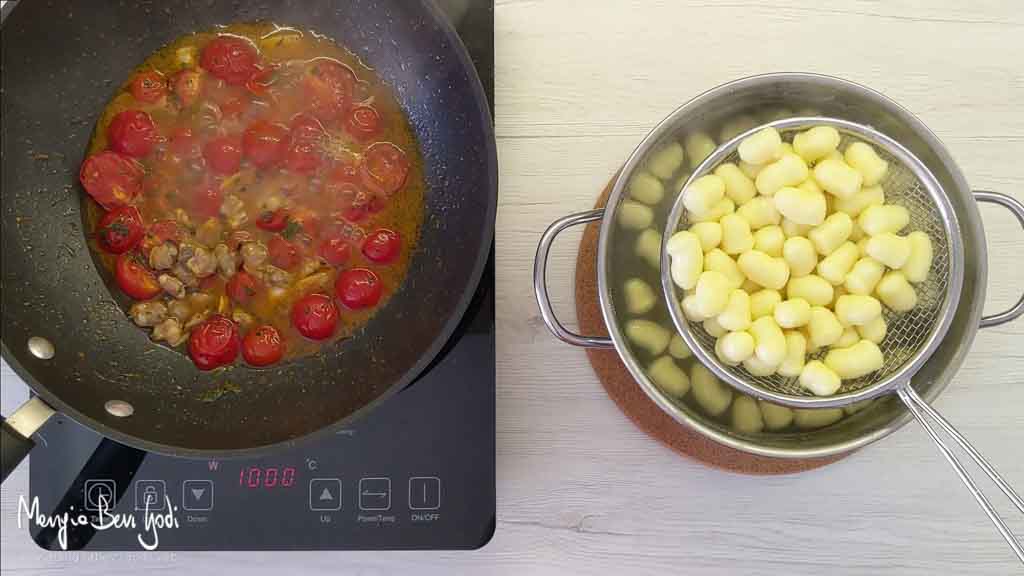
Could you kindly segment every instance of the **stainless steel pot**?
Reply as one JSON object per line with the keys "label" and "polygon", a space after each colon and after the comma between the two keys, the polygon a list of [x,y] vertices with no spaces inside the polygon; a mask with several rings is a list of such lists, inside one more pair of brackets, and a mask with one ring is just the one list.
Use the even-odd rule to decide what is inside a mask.
{"label": "stainless steel pot", "polygon": [[[605,208],[572,214],[554,222],[540,240],[535,261],[534,287],[543,320],[554,335],[572,346],[614,348],[646,394],[673,418],[724,445],[755,454],[784,458],[824,457],[855,450],[887,436],[912,419],[904,405],[889,398],[828,427],[811,432],[743,434],[687,404],[665,395],[644,372],[636,351],[622,329],[621,295],[618,289],[634,259],[622,253],[619,240],[623,231],[615,224],[616,214],[627,196],[626,186],[655,150],[692,132],[709,130],[741,115],[762,115],[769,109],[809,110],[870,125],[903,144],[927,165],[951,200],[961,225],[966,258],[964,284],[958,307],[946,338],[914,379],[914,389],[929,402],[946,387],[963,362],[978,329],[1010,321],[1024,313],[1024,295],[1010,310],[989,316],[982,316],[987,279],[987,248],[977,202],[991,202],[1009,209],[1024,226],[1024,204],[1006,195],[985,191],[973,191],[941,141],[915,116],[879,92],[851,82],[829,76],[801,73],[778,73],[750,77],[721,85],[689,101],[656,126],[637,147],[616,179]],[[554,315],[546,288],[546,261],[556,235],[571,226],[601,220],[597,259],[599,305],[611,338],[578,335],[566,329]],[[664,227],[667,212],[658,213],[652,226],[659,230]],[[668,189],[668,195],[678,195],[679,189]]]}

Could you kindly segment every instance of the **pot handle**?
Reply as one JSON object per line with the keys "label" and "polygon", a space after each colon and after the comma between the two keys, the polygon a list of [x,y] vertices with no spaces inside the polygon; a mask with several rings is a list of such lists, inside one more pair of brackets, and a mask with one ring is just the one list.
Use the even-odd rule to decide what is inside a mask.
{"label": "pot handle", "polygon": [[[976,201],[990,203],[1004,207],[1013,214],[1024,229],[1024,204],[1009,195],[994,192],[978,190],[973,192]],[[989,315],[983,315],[980,324],[980,329],[1000,325],[1013,320],[1024,314],[1024,294],[1010,309],[1000,313]]]}
{"label": "pot handle", "polygon": [[32,450],[36,443],[30,438],[54,413],[53,409],[37,396],[33,396],[6,419],[0,416],[0,483],[4,480]]}
{"label": "pot handle", "polygon": [[613,341],[608,337],[585,336],[574,333],[565,328],[556,317],[549,297],[546,282],[546,267],[551,246],[556,236],[566,229],[573,226],[599,220],[604,216],[604,209],[596,209],[588,211],[572,214],[559,219],[552,223],[544,233],[540,240],[535,258],[534,273],[534,287],[535,295],[544,323],[555,337],[569,344],[589,348],[609,348],[614,347]]}

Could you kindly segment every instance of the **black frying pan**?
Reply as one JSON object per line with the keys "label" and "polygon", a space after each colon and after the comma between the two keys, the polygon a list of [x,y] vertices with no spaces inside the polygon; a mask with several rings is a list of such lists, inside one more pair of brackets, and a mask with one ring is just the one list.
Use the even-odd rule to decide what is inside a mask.
{"label": "black frying pan", "polygon": [[[494,138],[486,98],[463,45],[430,0],[312,1],[289,0],[138,2],[112,4],[22,1],[2,24],[2,266],[0,270],[3,358],[37,393],[36,412],[19,410],[3,428],[3,477],[32,447],[26,437],[46,419],[45,404],[119,442],[144,450],[193,457],[248,455],[293,445],[296,441],[343,427],[413,380],[434,357],[458,323],[478,283],[492,241],[497,193],[497,165]],[[82,192],[76,178],[94,123],[113,91],[148,54],[180,35],[221,23],[268,20],[327,34],[354,51],[392,85],[420,143],[428,187],[422,235],[403,287],[360,333],[315,355],[263,371],[239,366],[209,374],[198,371],[186,356],[154,344],[125,314],[129,304],[105,270],[94,263],[83,233]],[[34,336],[52,344],[54,356],[45,360],[46,346]],[[114,415],[128,405],[134,410],[128,417]]]}

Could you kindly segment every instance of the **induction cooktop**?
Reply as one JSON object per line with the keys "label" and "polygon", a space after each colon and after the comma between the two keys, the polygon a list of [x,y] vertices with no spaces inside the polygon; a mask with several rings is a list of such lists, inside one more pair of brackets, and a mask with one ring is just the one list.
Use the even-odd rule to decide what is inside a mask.
{"label": "induction cooktop", "polygon": [[[194,460],[154,454],[117,444],[58,414],[37,434],[38,448],[31,454],[29,508],[36,502],[38,513],[67,520],[66,529],[36,521],[29,523],[30,535],[39,546],[53,550],[310,550],[464,549],[481,547],[489,541],[495,528],[495,385],[494,262],[493,247],[490,260],[462,324],[434,363],[416,381],[349,428],[282,453],[240,460]],[[493,109],[493,0],[451,0],[438,2],[469,50]]]}

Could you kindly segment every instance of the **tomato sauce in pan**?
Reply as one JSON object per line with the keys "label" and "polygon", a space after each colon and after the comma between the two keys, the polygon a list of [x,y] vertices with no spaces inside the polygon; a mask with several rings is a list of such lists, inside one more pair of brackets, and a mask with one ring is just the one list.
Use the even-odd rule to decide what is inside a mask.
{"label": "tomato sauce in pan", "polygon": [[86,203],[92,245],[125,293],[136,301],[129,315],[157,341],[187,350],[199,369],[211,369],[241,361],[258,367],[316,353],[323,345],[353,335],[403,283],[423,220],[424,188],[421,157],[411,129],[390,88],[346,49],[315,33],[267,24],[237,24],[180,38],[149,57],[115,95],[100,117],[79,177],[92,200]]}

